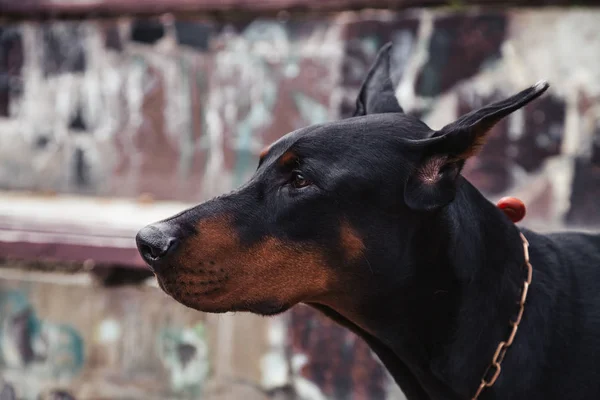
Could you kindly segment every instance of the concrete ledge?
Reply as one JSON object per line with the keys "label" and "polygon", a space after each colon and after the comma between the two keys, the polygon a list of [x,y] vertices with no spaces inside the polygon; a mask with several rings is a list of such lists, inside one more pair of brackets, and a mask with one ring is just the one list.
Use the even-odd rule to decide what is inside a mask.
{"label": "concrete ledge", "polygon": [[134,239],[137,230],[149,223],[168,217],[189,207],[189,204],[174,202],[162,202],[146,204],[130,200],[89,198],[70,196],[29,196],[17,193],[2,193],[0,197],[0,257],[33,260],[73,261],[80,262],[91,260],[97,265],[119,265],[137,267],[144,267],[144,263],[137,252]]}

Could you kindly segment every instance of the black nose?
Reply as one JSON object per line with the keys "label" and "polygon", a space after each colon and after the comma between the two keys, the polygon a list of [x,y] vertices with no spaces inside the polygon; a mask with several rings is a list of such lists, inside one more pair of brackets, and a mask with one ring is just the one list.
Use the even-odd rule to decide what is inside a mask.
{"label": "black nose", "polygon": [[169,255],[173,254],[178,242],[177,238],[172,235],[167,228],[162,226],[159,224],[152,224],[141,229],[136,236],[136,242],[138,250],[143,258],[154,271],[157,271],[159,267],[165,263]]}

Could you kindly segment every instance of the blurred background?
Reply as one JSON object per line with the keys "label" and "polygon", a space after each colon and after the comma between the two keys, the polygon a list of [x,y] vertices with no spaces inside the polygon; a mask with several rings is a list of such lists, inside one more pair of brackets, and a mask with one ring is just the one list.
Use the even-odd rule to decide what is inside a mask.
{"label": "blurred background", "polygon": [[362,340],[302,305],[274,319],[246,315],[207,315],[185,308],[161,292],[135,250],[134,236],[138,228],[240,185],[253,173],[261,149],[287,132],[311,124],[351,116],[357,91],[380,45],[394,41],[394,74],[399,83],[397,94],[403,108],[438,129],[463,113],[514,93],[544,78],[552,84],[546,95],[497,125],[481,155],[467,164],[464,174],[494,202],[505,194],[521,198],[529,206],[524,225],[542,230],[600,227],[600,9],[591,1],[530,0],[515,2],[464,0],[144,0],[0,0],[0,399],[208,399],[399,400],[404,398]]}

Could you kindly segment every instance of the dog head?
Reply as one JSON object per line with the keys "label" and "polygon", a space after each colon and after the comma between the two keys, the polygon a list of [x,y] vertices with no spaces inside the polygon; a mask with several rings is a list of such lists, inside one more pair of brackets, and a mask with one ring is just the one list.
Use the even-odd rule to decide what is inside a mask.
{"label": "dog head", "polygon": [[136,237],[140,253],[156,274],[160,287],[178,301],[192,308],[208,312],[247,311],[268,315],[281,312],[300,302],[327,303],[342,298],[360,298],[360,287],[372,286],[374,290],[393,281],[397,288],[412,275],[409,254],[412,235],[422,219],[452,202],[461,183],[460,174],[464,162],[482,146],[491,127],[501,119],[541,95],[549,86],[543,81],[503,101],[487,106],[463,116],[436,132],[417,118],[404,114],[396,99],[390,76],[390,44],[381,49],[359,92],[355,115],[349,119],[306,127],[285,135],[262,153],[255,174],[247,183],[233,192],[206,202],[142,229]]}

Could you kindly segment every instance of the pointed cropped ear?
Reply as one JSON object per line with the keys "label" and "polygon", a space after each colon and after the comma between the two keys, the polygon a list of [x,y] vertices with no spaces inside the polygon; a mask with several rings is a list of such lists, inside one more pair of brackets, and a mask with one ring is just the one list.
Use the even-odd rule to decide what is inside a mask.
{"label": "pointed cropped ear", "polygon": [[368,114],[387,113],[402,113],[403,111],[398,102],[395,96],[395,88],[390,76],[391,61],[392,43],[388,43],[381,48],[360,89],[356,103],[356,109],[353,116],[363,116]]}
{"label": "pointed cropped ear", "polygon": [[405,192],[405,203],[413,209],[430,210],[446,205],[455,198],[457,179],[466,160],[477,153],[485,142],[487,134],[493,126],[503,118],[516,110],[521,108],[544,93],[550,85],[546,81],[541,81],[533,86],[505,100],[489,105],[465,115],[435,133],[429,138],[421,141],[423,156],[406,183]]}

